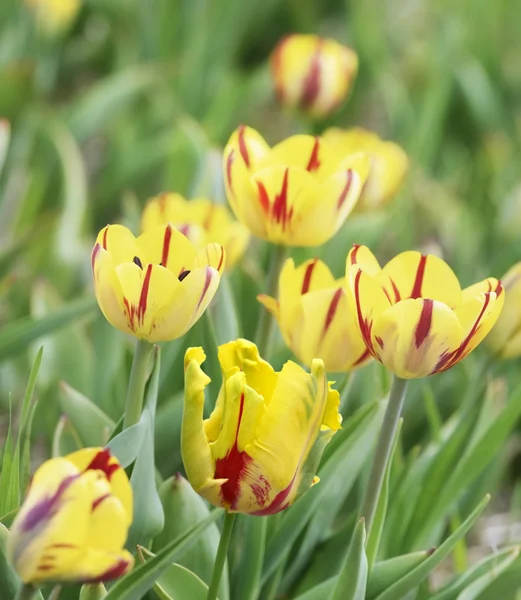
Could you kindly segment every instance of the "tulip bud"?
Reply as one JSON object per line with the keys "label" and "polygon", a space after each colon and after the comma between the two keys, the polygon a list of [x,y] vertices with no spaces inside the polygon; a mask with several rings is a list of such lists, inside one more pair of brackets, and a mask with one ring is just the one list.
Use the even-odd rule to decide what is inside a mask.
{"label": "tulip bud", "polygon": [[105,587],[101,582],[96,584],[87,584],[83,585],[80,591],[79,600],[103,600],[107,594]]}
{"label": "tulip bud", "polygon": [[496,324],[489,335],[487,342],[490,348],[501,358],[514,358],[521,355],[521,261],[509,269],[502,280],[506,292],[504,306]]}
{"label": "tulip bud", "polygon": [[[163,531],[154,539],[153,548],[156,552],[180,535],[206,518],[210,512],[207,504],[193,489],[185,478],[178,473],[164,482],[159,489],[159,495],[163,506],[165,517],[165,523]],[[183,554],[177,557],[176,562],[189,569],[201,578],[205,583],[209,584],[211,579],[220,537],[219,529],[216,524],[212,523]],[[218,597],[222,600],[227,600],[229,596],[229,589],[227,569],[225,569],[221,580]]]}
{"label": "tulip bud", "polygon": [[291,109],[298,109],[316,118],[323,118],[335,110],[346,98],[356,77],[358,69],[358,58],[355,52],[349,48],[340,44],[334,40],[321,38],[314,35],[301,35],[293,34],[282,39],[273,52],[271,58],[272,74],[278,99],[281,104]]}

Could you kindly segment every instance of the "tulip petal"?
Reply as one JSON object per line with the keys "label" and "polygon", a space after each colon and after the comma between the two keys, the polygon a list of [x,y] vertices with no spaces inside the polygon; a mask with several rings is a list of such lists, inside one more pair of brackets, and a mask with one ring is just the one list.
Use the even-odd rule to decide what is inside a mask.
{"label": "tulip petal", "polygon": [[402,378],[419,378],[435,373],[441,360],[459,347],[463,337],[462,327],[454,311],[444,304],[435,300],[421,298],[402,300],[384,312],[375,320],[372,335],[373,346],[380,361],[390,370]]}
{"label": "tulip petal", "polygon": [[124,295],[122,286],[117,274],[111,255],[101,247],[98,242],[94,247],[92,254],[92,267],[95,293],[99,306],[105,317],[113,326],[122,331],[130,333],[129,322],[127,315],[127,310],[124,303]]}
{"label": "tulip petal", "polygon": [[127,512],[120,501],[108,491],[106,494],[99,495],[94,501],[92,505],[92,511],[89,524],[89,528],[85,543],[85,547],[117,553],[123,547],[126,541],[129,524]]}
{"label": "tulip petal", "polygon": [[257,391],[263,398],[267,405],[270,403],[277,381],[277,374],[269,363],[260,357],[257,346],[253,343],[244,339],[239,339],[219,346],[218,351],[218,356],[222,371],[225,379],[238,368],[245,373],[247,385]]}
{"label": "tulip petal", "polygon": [[349,309],[347,294],[343,288],[332,288],[319,290],[304,295],[301,299],[304,317],[303,323],[299,324],[302,331],[297,356],[307,365],[311,365],[313,358],[317,357],[323,360],[327,371],[334,372],[344,372],[366,363],[371,357],[362,338],[354,315]]}
{"label": "tulip petal", "polygon": [[348,298],[351,313],[356,315],[357,324],[363,340],[371,353],[378,358],[377,350],[374,346],[373,341],[373,328],[375,320],[385,311],[391,306],[391,304],[385,292],[377,280],[356,265],[352,265],[349,270],[347,276],[349,283],[349,291]]}
{"label": "tulip petal", "polygon": [[510,268],[502,279],[502,284],[506,293],[506,300],[497,322],[490,333],[487,339],[488,345],[500,356],[504,358],[513,358],[521,354],[521,312],[519,308],[521,304],[521,263],[518,263]]}
{"label": "tulip petal", "polygon": [[81,472],[91,469],[101,470],[105,475],[110,485],[110,493],[117,498],[123,507],[126,513],[126,519],[127,526],[131,524],[133,512],[133,500],[132,489],[128,477],[116,458],[110,454],[110,450],[103,448],[86,448],[67,455],[66,459],[75,465],[78,469]]}
{"label": "tulip petal", "polygon": [[474,290],[478,290],[484,286],[488,286],[490,280],[486,281],[466,289],[466,299],[453,310],[462,326],[462,341],[460,346],[453,352],[444,356],[438,365],[437,371],[446,370],[464,358],[485,338],[496,322],[501,312],[505,295],[501,283],[496,280],[491,280],[496,282],[495,291],[473,293]]}
{"label": "tulip petal", "polygon": [[450,267],[441,259],[433,255],[424,255],[414,251],[408,251],[395,256],[383,269],[383,273],[391,280],[392,290],[388,289],[389,296],[394,298],[395,302],[409,298],[427,298],[442,302],[451,308],[461,303],[461,289],[458,279]]}
{"label": "tulip petal", "polygon": [[141,231],[145,232],[153,228],[171,223],[177,228],[177,224],[189,222],[187,209],[188,202],[180,194],[165,192],[149,199],[143,211],[141,221]]}
{"label": "tulip petal", "polygon": [[110,254],[115,267],[124,262],[132,262],[135,256],[139,256],[139,247],[134,236],[131,231],[122,225],[117,224],[113,225],[108,225],[100,231],[95,242],[100,244],[102,248]]}
{"label": "tulip petal", "polygon": [[356,265],[367,273],[373,277],[379,276],[381,272],[381,268],[377,260],[368,247],[362,245],[354,244],[348,254],[346,261],[346,273],[348,273],[352,265]]}
{"label": "tulip petal", "polygon": [[92,549],[88,549],[86,553],[82,556],[81,560],[76,563],[70,571],[70,580],[88,583],[94,583],[112,580],[121,577],[132,569],[134,562],[132,555],[127,550],[122,550],[118,552],[109,552],[102,550]]}
{"label": "tulip petal", "polygon": [[226,256],[225,249],[219,244],[213,243],[206,246],[197,252],[194,260],[193,267],[195,269],[208,266],[212,267],[220,273],[224,271],[226,260]]}
{"label": "tulip petal", "polygon": [[148,230],[137,238],[137,243],[140,249],[140,256],[144,268],[149,263],[163,266],[177,277],[184,271],[192,269],[196,253],[194,246],[185,235],[176,229],[172,224],[168,223]]}

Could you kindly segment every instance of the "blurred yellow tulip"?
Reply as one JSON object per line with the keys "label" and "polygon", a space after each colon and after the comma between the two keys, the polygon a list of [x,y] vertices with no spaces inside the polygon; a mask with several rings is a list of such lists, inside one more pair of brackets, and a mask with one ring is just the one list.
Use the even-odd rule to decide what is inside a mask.
{"label": "blurred yellow tulip", "polygon": [[322,118],[328,115],[343,103],[351,89],[358,71],[358,56],[353,50],[333,40],[311,35],[292,34],[282,39],[271,54],[271,68],[278,100],[282,105],[291,109],[298,109],[316,118]]}
{"label": "blurred yellow tulip", "polygon": [[119,577],[130,570],[133,565],[133,557],[124,547],[133,512],[132,490],[127,475],[107,448],[87,448],[62,457],[48,460],[36,471],[30,485],[28,493],[13,523],[8,543],[8,556],[21,579],[25,584],[49,581],[90,582],[105,581]]}
{"label": "blurred yellow tulip", "polygon": [[126,228],[120,225],[108,225],[100,232],[92,253],[92,268],[96,298],[101,309],[108,321],[119,330],[152,342],[171,340],[183,336],[202,315],[216,292],[225,263],[225,250],[218,244],[209,244],[198,251],[188,238],[168,223],[151,229],[137,238]]}
{"label": "blurred yellow tulip", "polygon": [[402,148],[396,143],[381,140],[376,133],[357,127],[345,130],[337,128],[330,128],[323,133],[323,137],[337,153],[343,156],[358,152],[363,152],[369,155],[371,164],[369,174],[357,206],[357,210],[369,210],[377,208],[389,201],[398,191],[407,173],[409,165],[408,157]]}
{"label": "blurred yellow tulip", "polygon": [[275,316],[286,344],[305,365],[310,366],[315,357],[323,360],[326,370],[332,372],[342,372],[349,371],[362,365],[372,358],[362,338],[354,315],[349,309],[344,279],[336,281],[326,265],[318,259],[311,259],[296,268],[293,259],[287,259],[280,274],[278,286],[279,300],[262,294],[257,299]]}
{"label": "blurred yellow tulip", "polygon": [[226,256],[226,268],[230,270],[243,255],[249,242],[250,236],[248,229],[244,225],[232,219],[227,207],[213,203],[206,199],[201,198],[188,201],[178,193],[163,193],[149,200],[142,214],[141,227],[143,233],[159,225],[165,225],[170,222],[182,233],[199,249],[212,242],[216,242],[225,248]]}
{"label": "blurred yellow tulip", "polygon": [[305,135],[292,136],[271,148],[257,131],[241,125],[232,135],[224,151],[223,163],[225,184],[229,203],[237,218],[256,236],[274,243],[289,246],[321,246],[336,234],[357,202],[369,172],[369,158],[362,154],[353,154],[347,157],[340,156],[322,138]]}
{"label": "blurred yellow tulip", "polygon": [[513,358],[521,356],[521,261],[512,267],[505,275],[502,280],[506,294],[505,303],[502,311],[497,322],[488,337],[487,342],[490,348],[501,358]]}
{"label": "blurred yellow tulip", "polygon": [[455,274],[443,260],[433,255],[424,255],[414,251],[403,252],[394,258],[382,269],[369,249],[364,246],[355,245],[349,253],[346,263],[346,277],[350,291],[349,298],[363,338],[371,354],[400,378],[419,378],[446,370],[467,356],[486,336],[498,318],[502,308],[505,295],[500,281],[489,278],[462,290]]}
{"label": "blurred yellow tulip", "polygon": [[36,21],[38,26],[45,35],[52,37],[65,32],[72,26],[78,15],[82,6],[82,0],[25,0],[26,4],[35,16]]}
{"label": "blurred yellow tulip", "polygon": [[311,375],[289,360],[278,373],[260,357],[256,345],[242,338],[218,347],[223,380],[223,384],[214,410],[208,419],[203,421],[204,391],[210,380],[200,367],[206,358],[202,348],[189,348],[185,355],[185,398],[181,440],[182,456],[188,478],[194,489],[210,503],[229,511],[257,515],[271,515],[287,508],[316,481],[315,475],[323,450],[342,423],[338,413],[339,393],[329,388],[323,362],[319,359],[312,361]]}

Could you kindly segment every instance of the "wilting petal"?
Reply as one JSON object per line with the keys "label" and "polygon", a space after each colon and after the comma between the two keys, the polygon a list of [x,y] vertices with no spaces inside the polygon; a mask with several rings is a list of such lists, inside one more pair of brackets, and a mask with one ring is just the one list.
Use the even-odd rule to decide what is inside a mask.
{"label": "wilting petal", "polygon": [[399,302],[384,312],[376,319],[371,333],[374,348],[380,361],[395,374],[403,378],[415,378],[424,377],[435,372],[440,362],[459,347],[463,336],[462,328],[456,315],[446,304],[430,299],[408,299]]}
{"label": "wilting petal", "polygon": [[133,502],[132,489],[128,477],[115,456],[112,456],[109,449],[96,447],[82,449],[67,455],[66,459],[75,465],[78,469],[81,472],[91,469],[100,470],[104,473],[110,486],[110,493],[117,498],[123,507],[126,513],[126,523],[128,527],[132,521],[133,509]]}
{"label": "wilting petal", "polygon": [[298,198],[295,202],[294,217],[295,225],[292,234],[292,245],[299,246],[313,246],[320,245],[328,241],[342,226],[358,200],[368,173],[369,161],[365,155],[354,155],[342,163],[342,169],[337,171],[322,183],[317,185],[303,184]]}
{"label": "wilting petal", "polygon": [[189,480],[194,489],[199,493],[205,492],[204,497],[218,506],[220,501],[219,482],[214,481],[214,460],[212,456],[203,425],[204,395],[204,390],[211,380],[202,370],[200,366],[205,359],[205,355],[201,348],[189,348],[185,355],[185,393],[181,437],[181,449],[184,466]]}
{"label": "wilting petal", "polygon": [[461,289],[458,279],[450,267],[441,259],[433,255],[424,255],[414,251],[407,251],[398,255],[385,265],[383,272],[390,280],[393,288],[387,290],[390,296],[395,295],[394,302],[410,298],[427,298],[439,301],[451,307],[455,306],[461,302]]}
{"label": "wilting petal", "polygon": [[208,266],[212,267],[220,273],[223,272],[226,262],[226,253],[224,248],[220,244],[212,243],[199,250],[194,260],[193,267],[195,269]]}
{"label": "wilting petal", "polygon": [[294,350],[305,365],[311,365],[313,358],[323,359],[327,372],[343,372],[366,363],[371,357],[362,338],[354,315],[350,312],[346,292],[341,288],[321,289],[307,294],[301,298],[304,316],[304,321],[300,325],[302,332],[300,339],[300,347]]}
{"label": "wilting petal", "polygon": [[139,248],[135,238],[129,229],[119,224],[108,225],[103,229],[99,233],[96,240],[101,246],[105,250],[109,253],[115,266],[125,262],[132,262],[135,256],[139,256]]}
{"label": "wilting petal", "polygon": [[346,275],[349,287],[348,300],[350,304],[350,312],[354,315],[362,337],[367,347],[374,356],[378,357],[378,349],[374,347],[373,340],[373,328],[375,320],[385,311],[391,306],[391,304],[386,294],[377,280],[356,265],[352,265]]}
{"label": "wilting petal", "polygon": [[[462,342],[457,350],[440,363],[439,370],[444,370],[452,366],[462,359],[468,354],[482,341],[492,328],[496,322],[501,312],[503,305],[505,295],[500,284],[495,286],[496,291],[492,292],[482,292],[475,294],[471,294],[467,292],[465,301],[461,304],[455,307],[454,311],[462,327]],[[472,288],[479,289],[480,284],[478,284]]]}
{"label": "wilting petal", "polygon": [[158,227],[148,230],[136,239],[140,249],[139,256],[141,260],[143,267],[146,268],[146,264],[150,263],[164,267],[177,277],[184,271],[192,269],[196,253],[194,246],[185,235],[176,229],[172,224],[168,223],[167,225]]}
{"label": "wilting petal", "polygon": [[98,304],[105,317],[113,326],[122,331],[131,332],[127,315],[127,310],[124,303],[124,293],[110,254],[102,248],[101,244],[96,244],[92,253],[92,267],[95,293]]}
{"label": "wilting petal", "polygon": [[103,550],[92,549],[88,549],[86,553],[82,556],[81,560],[76,563],[70,571],[70,580],[91,583],[107,581],[115,579],[125,574],[131,570],[134,563],[134,559],[128,551],[124,550],[117,552],[107,552]]}

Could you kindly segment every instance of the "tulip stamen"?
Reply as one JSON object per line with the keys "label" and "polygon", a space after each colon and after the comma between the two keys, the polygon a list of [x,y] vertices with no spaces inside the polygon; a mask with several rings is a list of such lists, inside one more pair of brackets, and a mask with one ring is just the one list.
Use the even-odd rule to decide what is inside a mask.
{"label": "tulip stamen", "polygon": [[140,269],[144,269],[143,268],[141,261],[138,256],[135,256],[133,259],[133,263],[137,265]]}
{"label": "tulip stamen", "polygon": [[189,270],[183,270],[178,277],[178,280],[181,282],[189,275],[191,271]]}

